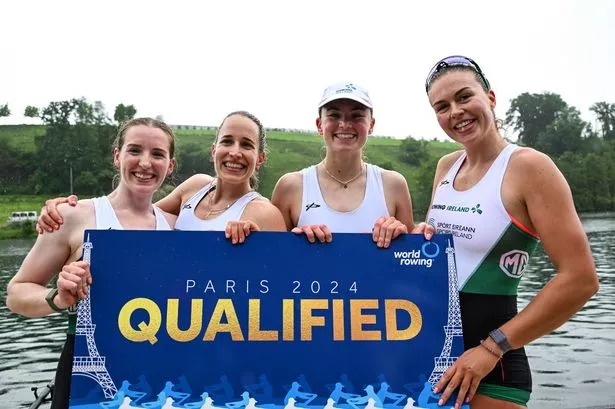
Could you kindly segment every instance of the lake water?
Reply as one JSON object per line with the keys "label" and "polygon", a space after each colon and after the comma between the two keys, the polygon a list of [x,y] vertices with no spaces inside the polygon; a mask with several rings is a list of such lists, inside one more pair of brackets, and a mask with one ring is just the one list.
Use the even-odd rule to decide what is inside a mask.
{"label": "lake water", "polygon": [[[582,220],[590,241],[600,279],[600,290],[578,314],[556,331],[533,342],[527,348],[532,370],[534,389],[529,409],[574,408],[594,406],[615,407],[615,254],[612,244],[615,240],[615,214],[585,215]],[[53,378],[56,365],[65,336],[66,317],[58,315],[39,319],[26,319],[9,312],[5,305],[5,290],[7,282],[17,270],[33,241],[29,240],[7,240],[0,243],[0,408],[13,408],[26,407],[33,401],[32,386],[43,387]],[[553,275],[555,271],[551,263],[541,250],[531,262],[531,267],[521,282],[519,297],[520,308],[526,305]]]}

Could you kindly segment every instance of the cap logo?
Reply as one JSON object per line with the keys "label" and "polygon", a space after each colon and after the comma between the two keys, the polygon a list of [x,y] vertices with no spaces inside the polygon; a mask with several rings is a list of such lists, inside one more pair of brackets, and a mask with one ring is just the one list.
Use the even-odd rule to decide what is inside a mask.
{"label": "cap logo", "polygon": [[346,98],[344,95],[349,94],[347,98],[355,100],[362,103],[370,108],[372,107],[371,100],[367,92],[353,83],[349,82],[348,83],[344,83],[333,85],[327,88],[324,93],[319,106],[323,106],[327,102],[337,99]]}
{"label": "cap logo", "polygon": [[336,94],[345,93],[352,93],[357,91],[357,87],[352,84],[353,83],[347,83],[349,84],[345,84],[344,87],[335,91]]}

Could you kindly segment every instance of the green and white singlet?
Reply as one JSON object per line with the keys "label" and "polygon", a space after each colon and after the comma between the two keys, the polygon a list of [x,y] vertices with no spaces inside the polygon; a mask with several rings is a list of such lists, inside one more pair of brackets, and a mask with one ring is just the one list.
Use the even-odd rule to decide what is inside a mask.
{"label": "green and white singlet", "polygon": [[[501,196],[502,182],[511,156],[517,146],[509,143],[500,153],[481,180],[468,190],[459,191],[454,188],[454,180],[466,158],[465,151],[458,159],[436,187],[432,204],[427,217],[428,223],[435,227],[437,233],[448,233],[453,234],[465,350],[478,346],[481,340],[487,338],[490,331],[502,325],[517,314],[517,291],[520,280],[527,268],[530,257],[539,242],[539,238],[511,217],[505,209]],[[520,348],[507,353],[493,371],[484,378],[478,392],[498,399],[507,400],[526,405],[531,391],[531,375],[524,349]]]}

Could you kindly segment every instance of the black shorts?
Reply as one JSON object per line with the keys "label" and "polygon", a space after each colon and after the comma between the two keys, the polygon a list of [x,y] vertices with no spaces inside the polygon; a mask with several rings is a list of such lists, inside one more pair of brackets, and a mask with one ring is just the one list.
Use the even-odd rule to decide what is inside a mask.
{"label": "black shorts", "polygon": [[75,340],[75,334],[67,334],[67,338],[63,348],[57,368],[55,378],[55,383],[52,402],[51,409],[66,409],[69,407],[70,387],[74,352]]}
{"label": "black shorts", "polygon": [[[499,327],[517,314],[517,295],[491,295],[460,292],[460,305],[464,338],[464,350],[478,346],[480,342],[488,337],[489,332]],[[496,366],[480,383],[499,385],[531,392],[532,388],[531,372],[524,348],[520,348],[506,353]]]}

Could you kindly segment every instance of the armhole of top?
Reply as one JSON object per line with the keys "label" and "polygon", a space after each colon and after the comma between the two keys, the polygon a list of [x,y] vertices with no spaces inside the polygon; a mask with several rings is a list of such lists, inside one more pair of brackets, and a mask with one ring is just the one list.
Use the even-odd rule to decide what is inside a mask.
{"label": "armhole of top", "polygon": [[[366,185],[365,198],[370,194],[372,194],[372,191],[367,189],[373,189],[378,194],[382,201],[387,218],[392,214],[389,211],[385,189],[384,185],[384,181],[383,170],[379,166],[371,164],[367,164],[368,178]],[[369,180],[371,175],[373,179],[373,186],[370,186]]]}
{"label": "armhole of top", "polygon": [[[301,175],[301,203],[299,211],[299,219],[307,203],[308,199],[309,192],[307,190],[310,185],[309,180],[311,173],[312,167],[308,167],[300,171]],[[318,178],[316,173],[315,181],[318,185]],[[316,171],[315,167],[314,169],[315,173]]]}
{"label": "armhole of top", "polygon": [[534,238],[538,240],[540,240],[540,238],[538,234],[534,232],[533,232],[528,228],[525,226],[515,218],[507,211],[508,216],[515,226],[517,227],[524,232],[528,234]]}

